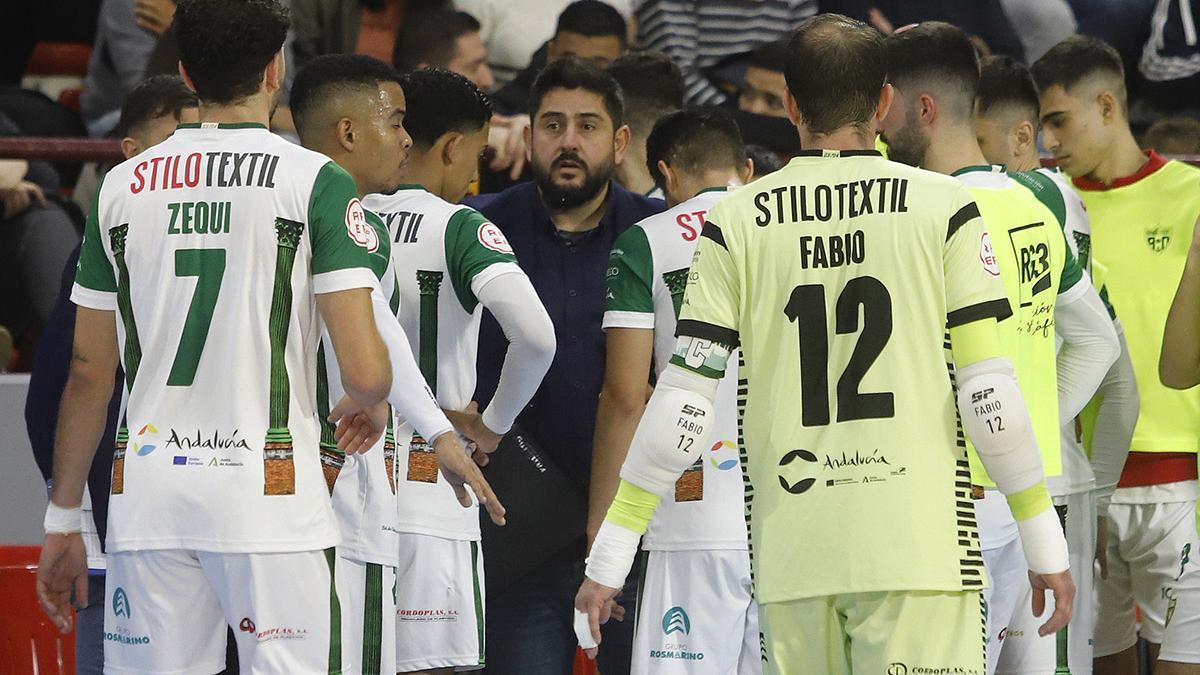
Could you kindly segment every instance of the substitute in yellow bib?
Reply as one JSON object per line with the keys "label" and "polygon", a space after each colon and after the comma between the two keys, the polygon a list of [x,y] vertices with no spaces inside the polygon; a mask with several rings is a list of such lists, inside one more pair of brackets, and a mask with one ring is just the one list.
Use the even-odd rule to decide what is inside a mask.
{"label": "substitute in yellow bib", "polygon": [[[979,83],[979,62],[973,45],[962,30],[947,23],[927,22],[888,37],[889,78],[896,89],[896,100],[882,126],[893,159],[955,177],[969,189],[985,222],[991,245],[984,269],[1002,279],[1014,316],[999,323],[1002,352],[1012,360],[1023,397],[1027,402],[1047,477],[1061,474],[1060,398],[1067,402],[1071,419],[1091,397],[1118,353],[1117,338],[1102,302],[1085,278],[1054,214],[1029,190],[1011,178],[1002,166],[988,165],[977,140],[974,122],[975,98]],[[983,593],[987,606],[987,673],[997,672],[1002,633],[1017,616],[1034,615],[1017,522],[981,461],[974,444],[969,444],[973,482],[978,488],[975,505],[984,559],[991,584]],[[1066,348],[1059,353],[1055,343],[1060,337]],[[1064,378],[1058,375],[1060,357],[1065,367]]]}
{"label": "substitute in yellow bib", "polygon": [[1200,441],[1200,390],[1172,391],[1159,382],[1159,358],[1169,306],[1184,269],[1193,227],[1200,212],[1200,170],[1141,151],[1129,128],[1124,76],[1119,53],[1100,40],[1077,35],[1055,46],[1033,65],[1032,72],[1039,89],[1044,142],[1083,199],[1091,220],[1093,257],[1109,297],[1122,322],[1136,376],[1141,405],[1129,456],[1107,516],[1109,577],[1096,582],[1097,619],[1094,651],[1098,673],[1128,673],[1136,667],[1134,646],[1137,636],[1135,604],[1141,611],[1140,635],[1151,643],[1157,673],[1200,673],[1200,541],[1196,534],[1197,446]]}
{"label": "substitute in yellow bib", "polygon": [[[1030,419],[999,337],[997,320],[1011,314],[1002,281],[987,270],[991,244],[976,203],[957,180],[885,160],[873,149],[875,132],[892,100],[882,35],[860,22],[827,13],[807,21],[791,39],[786,70],[789,115],[806,150],[778,171],[732,193],[709,210],[680,312],[678,344],[638,427],[616,498],[596,539],[635,544],[648,510],[705,446],[717,383],[734,348],[740,346],[739,411],[755,593],[760,604],[766,673],[883,673],[903,667],[909,671],[983,673],[982,560],[970,497],[970,473],[962,431],[973,439],[989,473],[1009,498],[1039,589],[1053,588],[1061,603],[1042,630],[1053,633],[1069,619],[1072,589],[1065,542],[1048,498]],[[612,593],[598,593],[585,582],[575,605],[594,623]],[[595,553],[588,561],[588,579],[615,578],[623,572]],[[953,375],[944,349],[947,325],[957,372]]]}

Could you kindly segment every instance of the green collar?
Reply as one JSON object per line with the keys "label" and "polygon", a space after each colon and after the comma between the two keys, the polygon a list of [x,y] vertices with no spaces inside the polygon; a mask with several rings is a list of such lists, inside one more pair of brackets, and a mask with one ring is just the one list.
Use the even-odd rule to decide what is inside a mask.
{"label": "green collar", "polygon": [[712,187],[700,190],[697,195],[714,192],[727,192],[730,188],[727,186],[722,186],[718,187]]}

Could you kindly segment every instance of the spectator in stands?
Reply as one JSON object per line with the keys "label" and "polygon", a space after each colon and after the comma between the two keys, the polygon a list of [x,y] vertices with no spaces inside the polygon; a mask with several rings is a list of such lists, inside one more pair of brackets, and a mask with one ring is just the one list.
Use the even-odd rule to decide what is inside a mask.
{"label": "spectator in stands", "polygon": [[1200,120],[1188,117],[1174,117],[1157,120],[1146,132],[1141,145],[1143,149],[1155,151],[1163,155],[1188,156],[1200,156]]}
{"label": "spectator in stands", "polygon": [[293,35],[292,54],[294,59],[286,65],[289,71],[296,72],[313,57],[326,54],[349,53],[365,54],[391,63],[396,36],[408,16],[423,10],[445,7],[451,4],[448,0],[289,0]]}
{"label": "spectator in stands", "polygon": [[739,89],[738,109],[755,114],[787,119],[787,114],[784,102],[788,91],[784,75],[784,69],[787,53],[787,39],[780,39],[760,46],[752,53],[747,63],[744,79]]}
{"label": "spectator in stands", "polygon": [[[518,423],[546,452],[547,460],[559,466],[584,495],[589,481],[595,417],[604,370],[604,337],[601,324],[605,304],[607,259],[614,239],[635,222],[664,209],[664,204],[627,191],[612,179],[630,140],[617,81],[593,63],[577,58],[565,58],[548,65],[535,82],[528,107],[534,122],[529,133],[534,180],[468,202],[502,229],[554,323],[558,347],[554,361],[535,397],[518,418]],[[573,628],[573,597],[582,574],[586,517],[582,512],[566,547],[536,562],[536,569],[503,589],[490,585],[487,607],[487,662],[489,672],[556,675],[570,672],[576,640]],[[497,385],[507,341],[491,316],[484,320],[479,342],[477,399],[485,408]],[[607,675],[629,672],[629,651],[612,647],[632,641],[631,626],[607,625],[601,669]],[[508,555],[521,555],[523,543],[510,540]],[[494,546],[488,560],[506,553]],[[504,529],[500,530],[496,540],[503,543]]]}
{"label": "spectator in stands", "polygon": [[464,76],[482,90],[492,89],[495,81],[487,61],[488,54],[480,34],[480,24],[475,18],[465,12],[448,9],[436,9],[412,14],[405,22],[396,39],[392,62],[396,69],[402,73],[425,67],[434,67],[446,69]]}
{"label": "spectator in stands", "polygon": [[151,32],[156,36],[160,37],[165,34],[172,24],[176,8],[176,0],[135,0],[135,12],[138,27]]}
{"label": "spectator in stands", "polygon": [[692,104],[713,105],[725,102],[726,96],[709,79],[705,70],[731,57],[750,52],[758,45],[786,37],[807,18],[817,12],[817,0],[759,0],[750,6],[743,0],[645,0],[635,12],[638,29],[638,44],[641,48],[665,52],[681,67],[685,79],[687,100]]}
{"label": "spectator in stands", "polygon": [[[891,34],[896,29],[910,24],[928,21],[943,21],[957,26],[967,33],[982,55],[1005,54],[1021,60],[1023,55],[1023,45],[1002,4],[1004,0],[974,0],[970,2],[955,0],[819,0],[823,10],[840,13],[869,23],[885,34]],[[1036,3],[1043,7],[1059,0],[1012,0],[1023,4]]]}
{"label": "spectator in stands", "polygon": [[[480,21],[482,37],[487,47],[489,63],[498,83],[506,84],[528,65],[536,51],[554,35],[556,19],[572,0],[455,0],[456,8],[469,13]],[[637,0],[606,0],[625,17],[630,30],[633,7]],[[628,39],[631,43],[634,36],[627,30]]]}
{"label": "spectator in stands", "polygon": [[[80,249],[76,246],[62,272],[56,300],[39,341],[32,369],[25,409],[26,426],[36,462],[47,482],[52,474],[53,442],[61,399],[68,375],[74,333],[75,305],[69,300]],[[103,669],[103,632],[105,585],[103,543],[105,536],[113,450],[124,378],[118,376],[109,408],[107,426],[94,459],[88,481],[89,509],[85,509],[85,544],[88,550],[89,590],[87,598],[77,598],[76,671],[78,675],[99,675]],[[180,122],[198,122],[198,103],[195,95],[178,76],[158,76],[147,80],[133,89],[122,110],[117,130],[122,139],[122,154],[127,159],[166,139]]]}
{"label": "spectator in stands", "polygon": [[114,128],[119,118],[122,101],[143,78],[148,59],[157,42],[158,34],[139,26],[138,0],[104,0],[100,10],[95,43],[83,84],[83,90],[80,102],[82,115],[89,134],[93,136],[105,136]]}
{"label": "spectator in stands", "polygon": [[534,54],[529,63],[514,79],[494,94],[492,100],[497,110],[505,114],[515,114],[526,110],[534,80],[545,66],[567,56],[574,56],[592,61],[603,69],[627,50],[627,30],[625,20],[613,6],[599,0],[577,0],[567,6],[558,17],[554,35],[545,45]]}
{"label": "spectator in stands", "polygon": [[1145,44],[1139,65],[1139,71],[1146,80],[1145,94],[1155,107],[1172,112],[1190,110],[1194,113],[1200,113],[1200,41],[1196,37],[1200,29],[1200,17],[1192,10],[1193,0],[1168,0],[1157,4],[1151,21],[1149,38]]}
{"label": "spectator in stands", "polygon": [[[0,188],[0,288],[5,291],[0,297],[0,324],[8,326],[18,335],[25,332],[35,335],[54,307],[59,271],[80,239],[79,230],[72,217],[73,207],[57,193],[60,186],[58,174],[45,162],[31,161],[23,164],[23,171],[10,171],[17,179]],[[0,136],[20,135],[20,129],[5,115],[0,112]]]}
{"label": "spectator in stands", "polygon": [[607,70],[619,84],[624,98],[625,121],[631,132],[630,143],[621,162],[616,166],[616,180],[628,190],[654,198],[663,199],[662,190],[656,186],[646,164],[646,141],[656,122],[662,117],[683,107],[684,96],[682,75],[678,67],[664,54],[657,52],[634,52],[621,57],[611,63]]}

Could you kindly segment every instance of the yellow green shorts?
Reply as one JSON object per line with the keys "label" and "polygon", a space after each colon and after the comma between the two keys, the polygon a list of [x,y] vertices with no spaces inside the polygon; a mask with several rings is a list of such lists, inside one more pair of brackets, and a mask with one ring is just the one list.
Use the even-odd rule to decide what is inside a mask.
{"label": "yellow green shorts", "polygon": [[765,641],[766,675],[806,675],[818,673],[832,675],[870,674],[875,675],[919,675],[923,673],[953,673],[957,675],[984,675],[984,618],[980,592],[881,592],[825,596],[760,605],[760,619]]}

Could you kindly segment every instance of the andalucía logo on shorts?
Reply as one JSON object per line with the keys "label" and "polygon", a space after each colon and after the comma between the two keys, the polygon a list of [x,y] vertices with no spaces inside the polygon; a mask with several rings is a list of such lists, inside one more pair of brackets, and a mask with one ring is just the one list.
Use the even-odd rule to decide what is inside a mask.
{"label": "andaluc\u00eda logo on shorts", "polygon": [[113,594],[112,605],[114,616],[119,617],[131,618],[131,606],[125,590],[121,587],[117,587]]}
{"label": "andaluc\u00eda logo on shorts", "polygon": [[690,634],[690,619],[685,611],[682,607],[676,606],[669,609],[664,615],[662,621],[662,628],[665,635],[670,635],[674,633]]}

